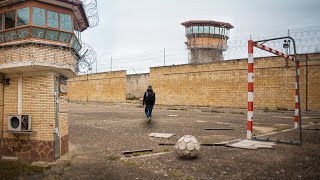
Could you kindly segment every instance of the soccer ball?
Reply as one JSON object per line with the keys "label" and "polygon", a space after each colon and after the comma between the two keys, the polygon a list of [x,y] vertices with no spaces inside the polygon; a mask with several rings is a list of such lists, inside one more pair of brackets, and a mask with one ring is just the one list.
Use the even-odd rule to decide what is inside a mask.
{"label": "soccer ball", "polygon": [[179,156],[183,158],[192,158],[196,157],[198,153],[200,150],[200,143],[194,136],[188,135],[184,135],[186,136],[182,136],[175,145],[174,147],[176,152],[178,155]]}

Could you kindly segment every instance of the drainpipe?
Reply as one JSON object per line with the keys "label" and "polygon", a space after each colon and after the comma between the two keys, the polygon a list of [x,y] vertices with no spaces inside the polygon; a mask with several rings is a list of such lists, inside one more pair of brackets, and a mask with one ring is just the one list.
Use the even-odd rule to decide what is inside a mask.
{"label": "drainpipe", "polygon": [[5,88],[4,87],[5,75],[1,73],[0,74],[2,77],[2,101],[3,99],[2,108],[2,124],[1,139],[1,160],[3,156],[3,147],[4,141],[3,143],[4,139],[4,97],[5,93],[4,92]]}
{"label": "drainpipe", "polygon": [[18,114],[22,114],[22,73],[19,73],[18,82]]}

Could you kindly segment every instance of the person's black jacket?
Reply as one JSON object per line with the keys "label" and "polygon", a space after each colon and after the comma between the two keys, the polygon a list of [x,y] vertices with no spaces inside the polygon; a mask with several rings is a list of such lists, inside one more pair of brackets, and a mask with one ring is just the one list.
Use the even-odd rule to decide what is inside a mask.
{"label": "person's black jacket", "polygon": [[143,100],[143,105],[152,105],[152,107],[155,103],[156,98],[155,97],[155,91],[154,93],[152,89],[149,89],[145,92]]}

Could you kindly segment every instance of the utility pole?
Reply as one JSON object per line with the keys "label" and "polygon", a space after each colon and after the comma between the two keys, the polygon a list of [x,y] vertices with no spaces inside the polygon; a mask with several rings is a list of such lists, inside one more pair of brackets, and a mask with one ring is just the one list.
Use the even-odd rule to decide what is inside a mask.
{"label": "utility pole", "polygon": [[98,59],[96,59],[96,73],[97,73],[98,61]]}
{"label": "utility pole", "polygon": [[111,60],[110,71],[112,71],[112,57],[111,55]]}
{"label": "utility pole", "polygon": [[166,62],[166,52],[164,47],[164,67],[166,63],[165,60]]}

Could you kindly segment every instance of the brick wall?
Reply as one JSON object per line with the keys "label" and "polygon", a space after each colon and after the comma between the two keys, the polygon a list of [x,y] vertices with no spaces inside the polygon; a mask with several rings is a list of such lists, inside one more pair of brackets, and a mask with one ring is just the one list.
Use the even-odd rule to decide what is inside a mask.
{"label": "brick wall", "polygon": [[[58,47],[54,47],[49,45],[44,45],[40,46],[27,44],[25,46],[17,48],[6,48],[4,49],[0,48],[0,60],[1,58],[0,64],[7,64],[21,62],[26,62],[26,60],[31,60],[36,63],[49,63],[57,65],[75,65],[76,63],[76,59],[75,55],[71,53],[71,51],[67,49],[63,50]],[[74,68],[73,66],[72,69]]]}
{"label": "brick wall", "polygon": [[85,101],[108,102],[124,102],[126,99],[126,71],[117,71],[115,72],[102,73],[94,74],[82,75],[69,80],[68,83],[68,96],[70,101]]}
{"label": "brick wall", "polygon": [[[226,107],[246,108],[247,104],[247,59],[241,60],[226,61],[199,65],[185,65],[151,68],[150,75],[150,81],[157,95],[157,104],[182,105],[192,105]],[[295,70],[294,63],[290,62],[287,67],[284,59],[277,57],[269,57],[263,58],[255,59],[255,75],[254,90],[255,94],[254,105],[259,108],[281,108],[294,109],[295,79]],[[310,61],[306,67],[306,62],[301,63],[300,73],[301,75],[301,95],[302,107],[305,109],[307,98],[309,103],[307,105],[309,109],[320,109],[320,61]],[[299,59],[320,59],[320,54],[310,54],[308,55],[301,55]],[[308,96],[306,96],[306,84],[308,84]],[[308,76],[306,76],[306,70],[308,66]]]}
{"label": "brick wall", "polygon": [[[4,115],[0,122],[3,123],[4,136],[3,137],[3,156],[11,156],[23,159],[53,161],[54,159],[54,135],[55,121],[54,88],[55,84],[54,82],[56,74],[48,71],[40,74],[28,73],[22,75],[22,114],[31,115],[32,119],[31,124],[32,124],[31,128],[34,133],[30,135],[16,135],[8,131],[8,115],[13,115],[18,114],[18,74],[9,74],[5,77],[10,79],[9,85],[5,85],[4,97]],[[61,144],[61,156],[68,151],[68,126],[67,105],[68,101],[66,95],[60,94],[59,99],[59,115],[58,113]],[[1,95],[0,102],[1,106],[2,97]],[[0,92],[2,95],[1,83]]]}
{"label": "brick wall", "polygon": [[149,84],[149,74],[145,73],[146,74],[141,74],[127,75],[126,78],[126,89],[127,99],[139,98],[143,98],[145,92]]}

